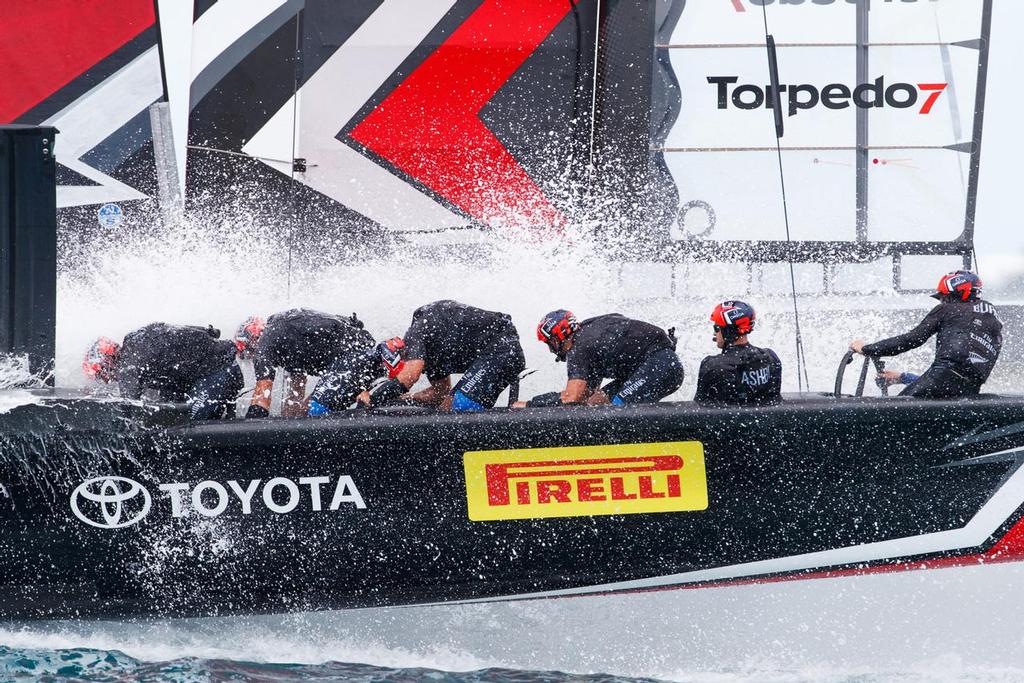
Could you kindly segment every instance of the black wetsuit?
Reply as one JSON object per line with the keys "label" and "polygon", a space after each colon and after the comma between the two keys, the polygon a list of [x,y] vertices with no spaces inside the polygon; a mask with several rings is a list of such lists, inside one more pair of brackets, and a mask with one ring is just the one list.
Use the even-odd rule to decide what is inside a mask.
{"label": "black wetsuit", "polygon": [[404,337],[406,361],[421,360],[425,361],[424,372],[432,382],[457,373],[462,373],[462,377],[453,389],[453,410],[462,410],[460,404],[469,398],[467,411],[475,404],[485,408],[492,408],[502,391],[518,380],[518,376],[525,366],[525,358],[517,331],[509,315],[480,309],[449,300],[441,300],[420,307],[413,314],[413,320]]}
{"label": "black wetsuit", "polygon": [[291,373],[300,373],[317,376],[323,375],[338,358],[355,351],[373,347],[374,339],[355,316],[345,317],[304,309],[295,309],[271,315],[257,343],[253,361],[257,381],[274,379],[274,368],[280,367]]}
{"label": "black wetsuit", "polygon": [[584,320],[572,338],[572,346],[566,356],[568,380],[585,380],[591,390],[596,389],[604,378],[613,380],[601,388],[614,404],[656,402],[677,390],[683,382],[684,374],[682,365],[675,351],[675,342],[665,330],[652,324],[628,318],[618,313],[604,315]]}
{"label": "black wetsuit", "polygon": [[242,374],[235,361],[235,347],[232,341],[219,339],[219,331],[211,327],[181,326],[153,323],[125,335],[118,361],[118,383],[121,396],[132,399],[140,399],[145,391],[156,391],[162,401],[189,402],[193,419],[208,419],[233,413],[235,399],[243,384]]}
{"label": "black wetsuit", "polygon": [[352,352],[341,357],[333,363],[326,373],[322,375],[311,396],[311,400],[332,411],[342,410],[351,405],[362,391],[368,390],[375,380],[386,377],[387,373],[375,346]]}
{"label": "black wetsuit", "polygon": [[705,357],[700,366],[695,401],[705,403],[717,403],[731,405],[768,405],[781,401],[781,389],[782,367],[780,359],[773,350],[745,344],[727,346],[721,354]]}
{"label": "black wetsuit", "polygon": [[932,309],[920,324],[908,333],[863,346],[864,355],[876,357],[897,355],[921,346],[933,335],[937,335],[935,360],[923,375],[904,389],[901,395],[923,398],[953,398],[978,394],[981,387],[988,378],[999,356],[1002,344],[1002,324],[993,305],[983,300],[943,302]]}

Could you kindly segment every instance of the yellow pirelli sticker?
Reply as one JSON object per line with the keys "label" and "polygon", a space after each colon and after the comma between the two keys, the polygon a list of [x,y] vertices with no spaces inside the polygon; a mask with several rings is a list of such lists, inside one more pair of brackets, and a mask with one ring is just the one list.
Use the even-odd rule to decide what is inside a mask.
{"label": "yellow pirelli sticker", "polygon": [[464,461],[469,519],[479,521],[693,511],[708,509],[708,500],[703,445],[696,441],[481,451],[465,452]]}

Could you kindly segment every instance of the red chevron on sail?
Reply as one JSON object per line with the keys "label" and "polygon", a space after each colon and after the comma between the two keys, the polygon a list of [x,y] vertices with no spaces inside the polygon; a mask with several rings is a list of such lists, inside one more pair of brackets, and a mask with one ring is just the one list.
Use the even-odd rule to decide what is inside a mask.
{"label": "red chevron on sail", "polygon": [[4,6],[4,19],[0,23],[0,44],[4,47],[0,59],[0,123],[12,121],[47,98],[121,47],[155,22],[153,0],[13,0]]}
{"label": "red chevron on sail", "polygon": [[526,171],[479,118],[479,112],[571,10],[571,4],[562,0],[486,0],[448,38],[349,134],[352,139],[473,217],[488,224],[522,226],[559,226],[565,219]]}

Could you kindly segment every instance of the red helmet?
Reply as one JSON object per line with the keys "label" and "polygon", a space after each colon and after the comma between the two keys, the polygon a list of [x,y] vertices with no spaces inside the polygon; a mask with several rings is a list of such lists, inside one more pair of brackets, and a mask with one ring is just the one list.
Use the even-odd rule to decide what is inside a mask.
{"label": "red helmet", "polygon": [[117,362],[121,346],[109,338],[100,337],[92,345],[83,359],[82,368],[84,373],[88,379],[101,381],[107,383],[117,380]]}
{"label": "red helmet", "polygon": [[734,300],[723,302],[717,305],[711,314],[710,319],[714,324],[716,331],[722,331],[727,339],[749,334],[754,328],[756,317],[753,307],[742,301]]}
{"label": "red helmet", "polygon": [[377,345],[377,351],[382,363],[387,370],[389,379],[394,379],[403,370],[404,366],[403,351],[405,347],[404,339],[398,337],[395,337],[381,342]]}
{"label": "red helmet", "polygon": [[256,345],[265,327],[265,321],[261,318],[257,316],[249,316],[238,328],[235,334],[234,339],[237,355],[242,358],[250,358],[254,355]]}
{"label": "red helmet", "polygon": [[537,338],[552,348],[556,348],[559,344],[567,339],[580,329],[580,325],[575,316],[571,311],[559,309],[546,314],[537,326]]}
{"label": "red helmet", "polygon": [[938,299],[949,299],[966,301],[979,298],[983,289],[982,280],[972,272],[960,270],[948,273],[941,278],[932,297]]}

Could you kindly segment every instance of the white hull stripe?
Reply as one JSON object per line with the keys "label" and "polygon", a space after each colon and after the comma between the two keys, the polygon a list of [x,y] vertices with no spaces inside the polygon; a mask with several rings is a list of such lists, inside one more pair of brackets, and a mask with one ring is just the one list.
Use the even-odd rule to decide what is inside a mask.
{"label": "white hull stripe", "polygon": [[[756,576],[820,569],[978,547],[991,538],[999,529],[1024,503],[1024,467],[1018,465],[1015,471],[964,527],[938,532],[774,559],[636,580],[559,590],[457,602],[490,602],[654,589],[676,585],[740,579]],[[1024,457],[1024,449],[1010,449],[971,460],[988,460],[1012,454]]]}

